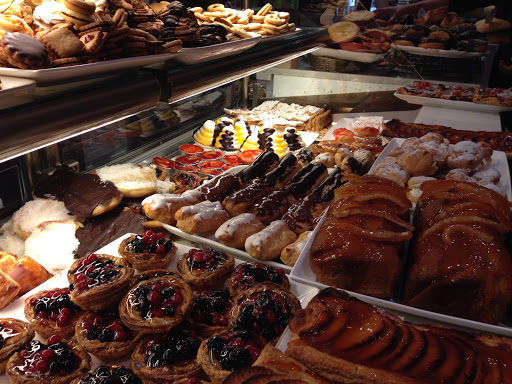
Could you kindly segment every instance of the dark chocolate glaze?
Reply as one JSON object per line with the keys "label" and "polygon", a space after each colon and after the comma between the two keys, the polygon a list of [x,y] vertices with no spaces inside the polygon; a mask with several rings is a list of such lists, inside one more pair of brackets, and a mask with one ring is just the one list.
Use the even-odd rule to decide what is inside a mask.
{"label": "dark chocolate glaze", "polygon": [[306,164],[310,163],[313,159],[314,158],[312,153],[307,149],[303,148],[304,149],[299,150],[295,155],[300,163],[305,164]]}
{"label": "dark chocolate glaze", "polygon": [[258,141],[259,149],[263,150],[272,149],[272,140],[271,135],[275,133],[275,129],[273,128],[264,128],[262,132],[258,134]]}
{"label": "dark chocolate glaze", "polygon": [[226,174],[220,176],[216,178],[211,182],[201,187],[200,190],[204,195],[205,199],[213,202],[218,201],[222,202],[226,197],[232,194],[235,190],[239,188],[240,184],[239,179],[233,174]]}
{"label": "dark chocolate glaze", "polygon": [[27,59],[34,62],[34,65],[44,66],[48,64],[48,53],[45,45],[35,38],[27,34],[16,32],[6,33],[3,38],[2,43],[9,52],[14,53],[20,58]]}
{"label": "dark chocolate glaze", "polygon": [[284,132],[283,138],[286,142],[288,145],[289,150],[293,151],[301,149],[300,138],[298,134],[297,134],[295,130],[287,130],[285,134]]}
{"label": "dark chocolate glaze", "polygon": [[296,197],[304,195],[309,190],[314,186],[317,181],[327,170],[326,166],[322,163],[311,163],[307,165],[313,165],[310,171],[302,176],[301,178],[294,182],[295,176],[289,184],[288,183],[287,189],[290,193]]}
{"label": "dark chocolate glaze", "polygon": [[310,172],[313,168],[315,164],[316,163],[308,163],[307,165],[302,168],[294,175],[289,184],[294,183],[298,181],[306,174]]}
{"label": "dark chocolate glaze", "polygon": [[335,168],[333,172],[316,188],[311,192],[314,194],[320,196],[320,202],[327,202],[331,201],[334,197],[334,190],[341,186],[342,182],[341,181],[343,174],[342,170],[339,168]]}
{"label": "dark chocolate glaze", "polygon": [[225,131],[222,135],[221,133],[221,137],[219,140],[220,146],[221,144],[221,149],[225,151],[235,151],[239,148],[235,148],[233,144],[234,144],[234,132],[230,131]]}
{"label": "dark chocolate glaze", "polygon": [[119,198],[122,194],[111,181],[102,181],[96,174],[79,174],[75,173],[68,167],[64,166],[60,166],[51,176],[35,184],[33,192],[35,196],[42,198],[48,198],[63,201],[67,209],[77,217],[80,222],[92,216],[94,209],[99,205],[108,204],[114,199]]}
{"label": "dark chocolate glaze", "polygon": [[296,168],[297,162],[297,158],[291,153],[289,153],[283,157],[276,168],[272,171],[266,174],[264,181],[269,186],[273,187],[277,184],[283,182]]}
{"label": "dark chocolate glaze", "polygon": [[97,217],[92,218],[84,222],[84,226],[76,230],[76,236],[80,243],[74,255],[78,258],[91,254],[114,240],[127,233],[141,233],[145,230],[142,225],[144,219],[143,215],[132,210],[119,207],[113,211]]}
{"label": "dark chocolate glaze", "polygon": [[244,204],[248,203],[248,207],[272,192],[271,188],[264,184],[263,180],[258,178],[254,180],[247,186],[233,193],[224,200],[224,205],[228,202],[234,205],[240,204],[244,203]]}
{"label": "dark chocolate glaze", "polygon": [[289,225],[290,229],[294,230],[298,228],[298,223],[302,226],[309,223],[311,230],[314,218],[312,212],[315,205],[319,204],[319,196],[316,194],[311,194],[297,201],[287,210],[287,212],[283,215],[282,220],[284,221]]}
{"label": "dark chocolate glaze", "polygon": [[266,173],[272,170],[279,162],[279,156],[275,152],[271,151],[263,151],[253,162],[253,163],[239,173],[240,180],[244,183],[247,183],[256,178],[262,176]]}
{"label": "dark chocolate glaze", "polygon": [[296,200],[289,192],[283,189],[279,189],[266,196],[253,206],[252,211],[265,225],[269,225],[272,221],[280,219],[283,215]]}

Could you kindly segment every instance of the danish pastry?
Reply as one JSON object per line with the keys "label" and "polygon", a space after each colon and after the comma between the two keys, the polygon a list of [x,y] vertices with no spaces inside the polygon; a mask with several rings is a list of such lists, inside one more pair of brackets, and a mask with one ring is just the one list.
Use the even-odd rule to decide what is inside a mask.
{"label": "danish pastry", "polygon": [[131,287],[141,282],[142,281],[148,280],[155,277],[160,277],[168,275],[174,275],[174,273],[170,271],[163,269],[154,269],[150,270],[147,270],[143,272],[133,276],[130,286]]}
{"label": "danish pastry", "polygon": [[68,337],[74,333],[76,323],[83,313],[83,310],[71,301],[69,288],[61,288],[63,289],[43,290],[25,299],[25,306],[24,310],[26,318],[40,335],[46,338],[54,334],[58,334],[62,337]]}
{"label": "danish pastry", "polygon": [[119,312],[121,320],[128,328],[145,334],[150,333],[163,333],[180,324],[188,313],[192,308],[194,295],[192,290],[188,284],[183,280],[174,276],[162,276],[143,281],[132,287],[119,304]]}
{"label": "danish pastry", "polygon": [[8,358],[29,343],[35,337],[35,332],[32,326],[28,323],[21,320],[9,318],[0,319],[0,373],[5,373]]}
{"label": "danish pastry", "polygon": [[176,270],[179,276],[189,284],[193,290],[198,291],[217,289],[221,288],[224,284],[228,276],[233,272],[235,265],[235,261],[233,257],[225,253],[209,248],[203,249],[191,249],[188,253],[183,254],[177,265]]}
{"label": "danish pastry", "polygon": [[143,384],[142,380],[130,369],[120,365],[101,365],[94,370],[86,373],[81,377],[71,382],[71,384],[95,384],[112,382],[112,383],[135,384]]}
{"label": "danish pastry", "polygon": [[284,289],[290,289],[290,283],[287,276],[282,268],[275,268],[271,266],[259,263],[242,263],[236,267],[234,271],[227,281],[227,285],[230,292],[233,297],[247,290],[253,286],[262,283],[269,282],[280,285]]}
{"label": "danish pastry", "polygon": [[15,281],[7,275],[7,274],[0,270],[0,309],[3,308],[12,302],[19,295],[20,289],[20,285]]}
{"label": "danish pastry", "polygon": [[292,243],[297,239],[297,235],[290,229],[287,223],[281,220],[272,221],[269,226],[258,232],[250,236],[246,239],[245,246],[246,251],[254,258],[260,260],[272,260],[279,257],[283,249],[288,245]]}
{"label": "danish pastry", "polygon": [[220,202],[203,201],[203,202],[194,205],[181,208],[175,213],[176,222],[176,226],[184,232],[194,234],[200,234],[215,230],[229,218],[228,214],[222,207]]}
{"label": "danish pastry", "polygon": [[154,268],[162,268],[167,266],[175,256],[177,248],[173,242],[165,239],[164,233],[154,233],[149,229],[142,235],[132,235],[122,241],[118,250],[119,254],[129,262],[137,270],[142,271]]}
{"label": "danish pastry", "polygon": [[208,337],[228,330],[228,314],[232,307],[232,299],[228,290],[224,290],[212,291],[213,292],[204,291],[196,294],[193,307],[188,318],[192,326],[203,336]]}
{"label": "danish pastry", "polygon": [[227,220],[219,227],[215,233],[215,237],[223,244],[235,248],[243,248],[245,244],[246,239],[251,235],[262,230],[265,227],[263,223],[257,219],[255,215],[251,213],[243,213],[239,215]]}
{"label": "danish pastry", "polygon": [[142,202],[143,212],[148,218],[157,220],[163,223],[172,225],[176,224],[175,213],[182,207],[199,203],[204,198],[201,192],[194,190],[184,191],[184,194],[156,194],[145,198]]}
{"label": "danish pastry", "polygon": [[68,280],[70,284],[71,300],[73,302],[83,309],[90,310],[101,310],[106,309],[119,302],[120,298],[126,293],[134,273],[134,271],[130,264],[122,258],[112,256],[104,254],[92,254],[74,262],[68,272]]}

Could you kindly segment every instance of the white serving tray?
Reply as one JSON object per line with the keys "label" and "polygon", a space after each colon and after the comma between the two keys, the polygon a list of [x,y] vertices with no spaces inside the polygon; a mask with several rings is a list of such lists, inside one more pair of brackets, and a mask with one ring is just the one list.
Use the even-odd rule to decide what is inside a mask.
{"label": "white serving tray", "polygon": [[26,92],[31,89],[34,89],[36,85],[35,81],[30,79],[14,77],[0,76],[0,82],[1,80],[0,89],[0,97],[4,97],[11,96],[15,95],[19,93]]}
{"label": "white serving tray", "polygon": [[108,74],[112,75],[116,71],[131,69],[157,63],[161,63],[174,58],[180,55],[180,53],[164,53],[166,54],[151,55],[116,59],[86,64],[81,64],[65,67],[60,67],[34,70],[28,69],[23,69],[0,67],[0,75],[14,77],[18,77],[31,79],[38,83],[45,83],[58,82],[71,79],[87,77],[93,75]]}
{"label": "white serving tray", "polygon": [[338,49],[322,47],[310,53],[315,56],[320,56],[333,58],[364,63],[372,63],[383,59],[385,55],[383,54],[360,52],[349,51]]}
{"label": "white serving tray", "polygon": [[184,64],[195,64],[234,55],[246,50],[257,44],[261,37],[262,36],[253,37],[230,42],[227,42],[209,46],[192,48],[182,48],[179,55],[175,56],[175,60]]}
{"label": "white serving tray", "polygon": [[[24,300],[28,297],[42,290],[58,288],[63,288],[68,286],[67,275],[67,270],[54,276],[42,284],[18,299],[5,308],[0,311],[0,318],[4,318],[9,317],[27,321],[24,314]],[[306,285],[290,280],[290,291],[298,298],[301,303],[303,309],[315,294],[317,290],[308,285]],[[95,253],[109,254],[114,256],[121,257],[118,252],[119,244],[126,238],[133,234],[129,233],[124,235],[98,250]],[[177,251],[176,255],[166,269],[174,271],[178,261],[182,255],[188,252],[192,247],[177,243],[175,243],[177,247]],[[103,364],[120,364],[130,367],[131,361],[125,358],[104,362],[91,355],[92,359],[92,367],[94,369]],[[0,376],[0,384],[9,384],[8,377],[4,374]],[[244,262],[236,259],[235,259],[236,266]],[[36,334],[36,339],[43,341],[45,340]]]}
{"label": "white serving tray", "polygon": [[392,44],[392,47],[400,51],[406,52],[412,54],[424,56],[447,58],[463,59],[467,58],[478,57],[488,54],[488,52],[471,52],[455,50],[437,49],[419,47],[411,46],[405,46]]}
{"label": "white serving tray", "polygon": [[421,105],[440,108],[446,108],[460,110],[464,110],[476,112],[493,113],[497,113],[507,111],[511,111],[512,107],[490,105],[458,100],[451,100],[436,98],[417,96],[402,94],[395,91],[394,96],[411,104]]}

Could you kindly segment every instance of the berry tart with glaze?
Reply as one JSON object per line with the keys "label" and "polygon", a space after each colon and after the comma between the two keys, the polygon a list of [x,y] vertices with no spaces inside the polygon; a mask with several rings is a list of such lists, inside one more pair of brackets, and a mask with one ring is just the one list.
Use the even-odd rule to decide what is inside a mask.
{"label": "berry tart with glaze", "polygon": [[139,344],[132,355],[132,368],[137,375],[143,379],[144,383],[152,383],[159,384],[165,382],[173,383],[177,380],[194,376],[200,376],[202,372],[201,368],[196,359],[197,353],[203,339],[194,332],[180,328],[174,329],[163,335],[151,336],[143,342]]}
{"label": "berry tart with glaze", "polygon": [[4,373],[9,357],[29,343],[35,337],[35,332],[32,326],[28,323],[21,320],[10,318],[0,319],[0,373]]}
{"label": "berry tart with glaze", "polygon": [[177,247],[172,241],[166,240],[164,233],[155,233],[148,229],[143,235],[133,235],[123,240],[119,246],[118,253],[124,258],[136,269],[142,271],[154,268],[162,268],[167,266],[176,254]]}
{"label": "berry tart with glaze", "polygon": [[186,254],[184,254],[178,262],[176,269],[177,273],[196,291],[210,290],[222,288],[227,278],[233,271],[235,267],[235,261],[233,257],[223,252],[208,248],[203,249],[192,249]]}
{"label": "berry tart with glaze", "polygon": [[143,281],[130,289],[119,304],[119,312],[122,322],[130,329],[144,333],[163,333],[180,324],[192,308],[194,297],[193,292],[189,285],[182,279],[174,276],[162,276]]}
{"label": "berry tart with glaze", "polygon": [[24,311],[26,319],[30,322],[38,334],[46,338],[56,333],[62,337],[71,336],[74,332],[76,323],[83,313],[83,310],[71,301],[69,288],[59,288],[61,289],[45,290],[41,291],[29,297],[25,301],[25,306]]}
{"label": "berry tart with glaze", "polygon": [[271,283],[264,283],[253,287],[235,297],[233,307],[229,314],[229,325],[251,330],[259,334],[268,341],[275,344],[287,326],[292,315],[301,308],[299,300],[288,290],[283,289],[278,285]]}
{"label": "berry tart with glaze", "polygon": [[117,310],[96,313],[94,312],[88,312],[82,316],[80,320],[77,322],[75,336],[79,344],[89,353],[101,359],[106,360],[115,359],[127,355],[132,352],[141,339],[142,334],[131,330],[124,325],[121,321]]}
{"label": "berry tart with glaze", "polygon": [[267,341],[259,335],[251,331],[235,327],[224,333],[212,336],[202,342],[197,355],[197,360],[212,382],[213,383],[220,384],[231,372],[250,366],[256,361],[265,345]]}
{"label": "berry tart with glaze", "polygon": [[148,280],[155,277],[160,277],[169,275],[170,276],[174,275],[174,273],[168,270],[162,269],[150,269],[152,270],[147,270],[134,276],[133,277],[130,285],[131,287],[143,281]]}
{"label": "berry tart with glaze", "polygon": [[103,254],[92,254],[77,260],[73,263],[68,272],[68,281],[70,284],[71,300],[81,308],[87,310],[103,310],[117,304],[126,292],[133,276],[134,271],[130,264],[122,258]]}
{"label": "berry tart with glaze", "polygon": [[257,284],[268,282],[274,283],[279,285],[285,289],[290,289],[290,283],[283,269],[279,268],[277,269],[271,266],[260,263],[244,263],[237,266],[227,281],[228,289],[233,297],[240,293]]}
{"label": "berry tart with glaze", "polygon": [[86,371],[90,369],[91,363],[90,356],[80,347],[71,342],[63,342],[59,335],[54,335],[47,339],[47,344],[34,340],[25,348],[14,354],[9,360],[7,364],[6,372],[11,384],[68,384],[73,380],[83,375]]}
{"label": "berry tart with glaze", "polygon": [[74,380],[71,384],[143,384],[143,381],[130,369],[121,365],[101,365],[93,371],[89,371],[79,379]]}
{"label": "berry tart with glaze", "polygon": [[228,290],[224,290],[212,291],[213,292],[205,291],[196,294],[192,310],[188,318],[193,327],[198,330],[198,332],[206,337],[208,337],[228,330],[228,315],[232,307],[233,302]]}

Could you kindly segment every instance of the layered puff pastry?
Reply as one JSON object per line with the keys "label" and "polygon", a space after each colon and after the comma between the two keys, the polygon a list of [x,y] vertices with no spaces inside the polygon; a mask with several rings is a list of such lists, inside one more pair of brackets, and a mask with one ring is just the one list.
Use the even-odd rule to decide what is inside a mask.
{"label": "layered puff pastry", "polygon": [[36,293],[25,299],[24,313],[26,318],[40,335],[47,338],[54,334],[58,334],[62,337],[67,337],[74,334],[75,325],[78,320],[83,314],[83,310],[71,301],[69,288],[59,288],[61,289],[45,290]]}
{"label": "layered puff pastry", "polygon": [[116,305],[126,292],[130,284],[134,271],[130,264],[122,258],[104,254],[92,254],[75,261],[68,270],[68,281],[70,284],[70,289],[71,301],[83,309],[88,310],[101,310],[109,308],[113,305]]}
{"label": "layered puff pastry", "polygon": [[402,273],[402,257],[405,241],[411,239],[413,227],[407,220],[411,204],[406,195],[406,189],[387,179],[375,176],[363,176],[351,175],[344,178],[347,182],[335,192],[335,200],[327,213],[327,217],[318,231],[312,243],[309,260],[312,271],[316,274],[317,280],[321,283],[381,298],[389,298],[395,293]]}
{"label": "layered puff pastry", "polygon": [[172,225],[176,224],[175,213],[181,208],[185,206],[197,204],[203,200],[203,195],[201,192],[194,190],[190,190],[180,194],[156,194],[145,198],[142,202],[143,212],[148,218],[156,220],[160,222]]}
{"label": "layered puff pastry", "polygon": [[10,318],[2,318],[0,321],[0,373],[5,372],[7,361],[13,354],[22,348],[34,338],[35,332],[32,326],[28,323],[21,320]]}
{"label": "layered puff pastry", "polygon": [[501,235],[509,232],[512,226],[510,210],[512,203],[498,193],[486,188],[471,183],[449,180],[436,180],[423,182],[420,187],[422,191],[415,212],[415,236],[410,245],[410,264],[404,289],[403,304],[428,310],[488,323],[499,323],[512,301],[512,262],[508,251],[503,242]]}
{"label": "layered puff pastry", "polygon": [[127,355],[131,353],[142,338],[142,334],[131,330],[124,325],[121,321],[117,310],[112,311],[94,312],[86,312],[77,322],[75,328],[75,337],[78,343],[89,353],[103,360],[110,360],[119,358]]}
{"label": "layered puff pastry", "polygon": [[230,293],[233,297],[244,292],[253,286],[261,283],[270,282],[278,285],[285,289],[290,289],[290,281],[282,268],[275,268],[265,264],[249,262],[240,264],[237,266],[227,281],[227,286]]}
{"label": "layered puff pastry", "polygon": [[119,304],[119,312],[121,320],[128,328],[145,334],[152,333],[160,333],[165,332],[179,325],[192,308],[194,296],[191,288],[185,281],[178,277],[172,276],[167,276],[157,277],[142,281],[130,289]]}
{"label": "layered puff pastry", "polygon": [[167,382],[175,383],[177,381],[185,378],[201,376],[204,374],[196,358],[202,339],[195,333],[181,327],[175,328],[164,334],[150,336],[146,338],[137,346],[132,355],[132,370],[147,384],[157,384]]}
{"label": "layered puff pastry", "polygon": [[151,269],[163,268],[167,266],[175,256],[177,248],[173,242],[165,239],[164,233],[155,233],[148,229],[143,235],[132,235],[122,241],[118,249],[119,254],[129,262],[136,270],[143,271]]}
{"label": "layered puff pastry", "polygon": [[416,383],[484,383],[488,384],[509,382],[512,375],[512,356],[510,352],[512,346],[510,340],[502,337],[488,335],[470,334],[441,326],[408,324],[399,318],[371,305],[364,303],[342,291],[328,288],[319,292],[309,303],[305,309],[299,311],[290,322],[291,337],[286,354],[297,360],[314,372],[335,382],[363,384]]}
{"label": "layered puff pastry", "polygon": [[183,207],[178,210],[175,215],[176,222],[176,226],[184,232],[192,234],[200,234],[215,230],[230,217],[228,214],[222,207],[220,202],[203,201],[197,204]]}
{"label": "layered puff pastry", "polygon": [[220,251],[215,250],[211,248],[203,249],[191,249],[188,253],[183,254],[176,267],[177,274],[191,286],[193,290],[200,291],[218,289],[222,288],[227,278],[233,271],[235,267],[235,260],[232,256]]}

